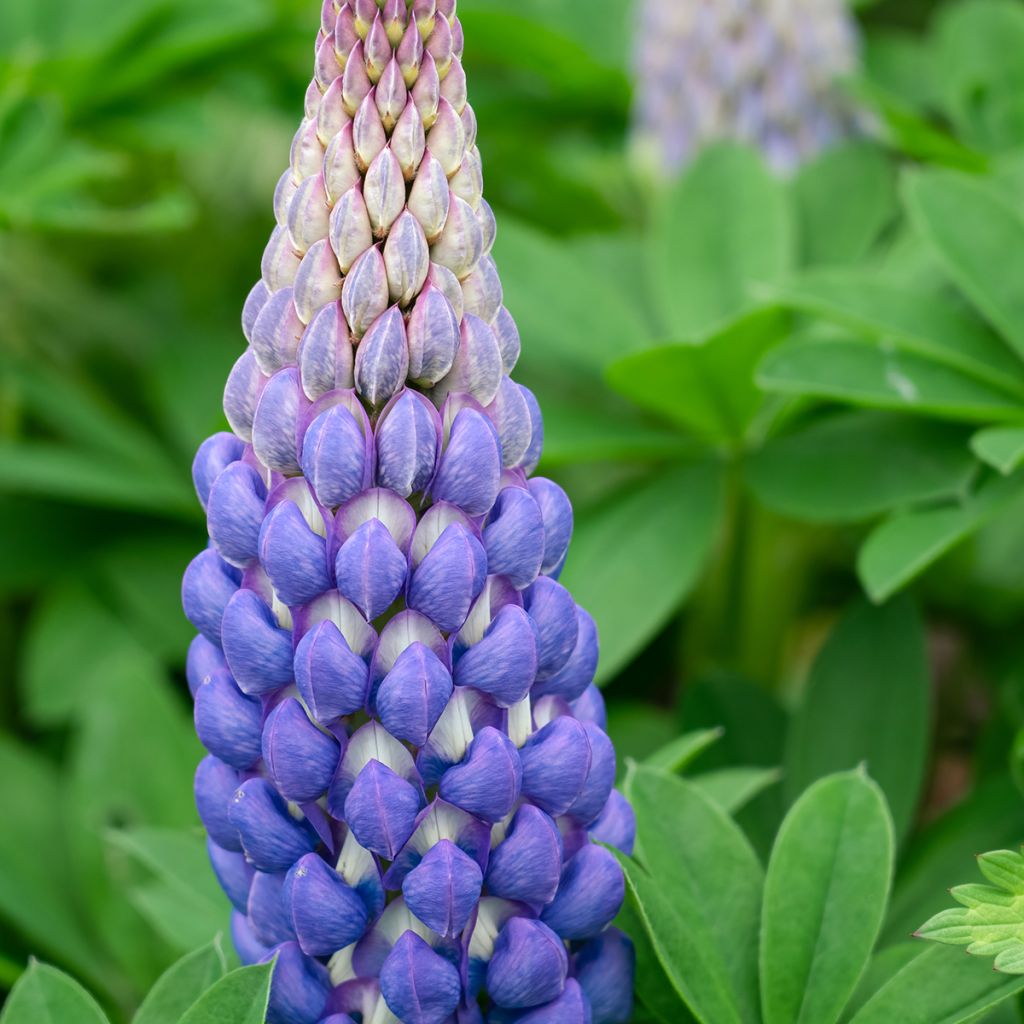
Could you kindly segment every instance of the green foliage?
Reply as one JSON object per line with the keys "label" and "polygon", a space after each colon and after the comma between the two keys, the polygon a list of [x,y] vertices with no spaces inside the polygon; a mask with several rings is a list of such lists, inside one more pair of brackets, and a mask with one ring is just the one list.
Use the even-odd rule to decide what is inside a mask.
{"label": "green foliage", "polygon": [[71,977],[48,965],[34,962],[21,977],[8,998],[0,1019],[5,1024],[107,1024],[107,1017],[92,997]]}

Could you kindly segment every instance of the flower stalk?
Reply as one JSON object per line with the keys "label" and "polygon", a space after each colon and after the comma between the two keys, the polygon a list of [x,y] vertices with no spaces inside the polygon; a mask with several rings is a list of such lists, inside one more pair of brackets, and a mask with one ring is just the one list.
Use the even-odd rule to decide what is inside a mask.
{"label": "flower stalk", "polygon": [[199,447],[193,477],[208,518],[210,544],[189,566],[183,582],[183,607],[198,632],[187,658],[197,731],[208,753],[196,772],[195,791],[214,870],[234,907],[231,932],[244,963],[276,958],[268,1021],[275,1024],[531,1022],[625,1022],[631,1013],[632,946],[611,924],[623,899],[623,877],[614,857],[593,839],[630,851],[633,839],[632,811],[614,788],[615,756],[593,678],[598,656],[597,628],[558,580],[572,534],[572,508],[560,486],[532,474],[540,455],[544,430],[535,398],[511,378],[521,344],[490,252],[497,227],[483,195],[482,165],[462,62],[463,36],[453,0],[325,0],[303,120],[275,195],[276,224],[242,317],[248,347],[229,375],[223,404],[232,432],[216,434]]}

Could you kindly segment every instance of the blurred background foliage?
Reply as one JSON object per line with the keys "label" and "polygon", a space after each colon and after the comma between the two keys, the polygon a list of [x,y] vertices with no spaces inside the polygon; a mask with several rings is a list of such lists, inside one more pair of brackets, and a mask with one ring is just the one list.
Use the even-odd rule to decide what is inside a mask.
{"label": "blurred background foliage", "polygon": [[[520,378],[538,392],[548,423],[544,471],[565,484],[577,508],[577,532],[565,580],[600,623],[610,726],[624,764],[687,730],[725,728],[698,763],[704,785],[727,800],[759,851],[767,850],[785,808],[815,778],[866,761],[888,798],[902,846],[884,937],[894,944],[942,905],[945,888],[968,873],[970,854],[1024,839],[1024,289],[1024,5],[1016,0],[883,0],[858,7],[865,33],[864,72],[846,87],[871,114],[871,137],[832,150],[787,181],[774,177],[754,154],[733,146],[710,149],[679,180],[647,181],[631,167],[628,140],[632,11],[619,0],[459,0],[488,193],[501,225],[495,255],[525,343]],[[0,773],[4,790],[0,853],[0,984],[10,987],[33,952],[74,972],[123,1020],[172,957],[206,942],[224,911],[195,829],[190,780],[198,756],[182,668],[190,630],[178,608],[181,570],[206,537],[187,471],[198,441],[221,426],[220,389],[242,343],[237,319],[272,223],[270,198],[301,109],[316,13],[307,0],[80,0],[72,5],[9,0],[0,5],[0,651]]]}

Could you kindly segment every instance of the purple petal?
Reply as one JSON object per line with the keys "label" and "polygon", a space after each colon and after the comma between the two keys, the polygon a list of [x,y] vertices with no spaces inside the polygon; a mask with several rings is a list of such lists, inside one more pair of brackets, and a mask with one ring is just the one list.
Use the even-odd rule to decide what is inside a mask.
{"label": "purple petal", "polygon": [[573,961],[573,973],[592,1006],[592,1024],[627,1024],[633,1017],[633,984],[636,958],[633,944],[627,936],[617,929],[611,928],[582,946]]}
{"label": "purple petal", "polygon": [[306,430],[302,448],[302,469],[319,500],[325,507],[334,507],[342,504],[359,493],[367,483],[367,442],[364,428],[345,405],[337,404],[317,416]]}
{"label": "purple petal", "polygon": [[209,752],[232,767],[241,770],[250,768],[260,757],[260,736],[262,729],[262,708],[259,701],[242,693],[228,672],[223,670],[213,674],[197,691],[194,709],[195,726],[200,740]]}
{"label": "purple petal", "polygon": [[433,846],[414,869],[407,875],[402,884],[402,891],[408,907],[423,923],[442,936],[453,937],[462,932],[480,896],[483,878],[479,864],[449,840],[443,839]]}
{"label": "purple petal", "polygon": [[562,862],[562,842],[557,825],[547,813],[530,804],[524,804],[516,813],[508,835],[491,853],[486,879],[488,891],[494,895],[535,905],[544,905],[552,900],[558,888]]}
{"label": "purple petal", "polygon": [[305,821],[297,821],[290,813],[285,803],[266,779],[254,778],[243,783],[235,793],[229,812],[231,821],[238,831],[248,860],[257,870],[272,873],[287,871],[296,860],[313,849],[316,843],[315,834]]}
{"label": "purple petal", "polygon": [[196,806],[201,820],[210,838],[220,847],[229,851],[240,852],[242,848],[238,834],[229,818],[229,806],[239,782],[238,771],[214,756],[208,755],[201,760],[196,770],[194,781],[194,793]]}
{"label": "purple petal", "polygon": [[[247,341],[251,342],[252,330],[259,313],[270,297],[271,293],[265,282],[261,278],[250,290],[243,305],[242,322],[243,333]],[[290,175],[286,172],[284,177],[291,179]]]}
{"label": "purple petal", "polygon": [[472,604],[483,586],[485,575],[486,556],[480,543],[460,524],[454,523],[447,527],[413,572],[410,582],[407,601],[409,607],[427,616],[444,632],[456,631],[464,622]]}
{"label": "purple petal", "polygon": [[594,840],[611,846],[628,855],[632,854],[635,842],[636,830],[636,819],[631,805],[619,791],[613,789],[600,815],[588,828],[589,834]]}
{"label": "purple petal", "polygon": [[497,614],[480,641],[469,648],[456,662],[453,675],[456,685],[473,687],[491,695],[501,707],[510,707],[523,699],[529,692],[537,671],[536,641],[535,630],[530,618],[523,609],[515,605],[506,605]]}
{"label": "purple petal", "polygon": [[533,425],[529,406],[518,384],[505,375],[494,398],[486,407],[486,411],[497,429],[501,445],[503,467],[517,467],[527,454],[532,437]]}
{"label": "purple petal", "polygon": [[457,969],[437,953],[415,933],[407,931],[399,938],[381,969],[380,976],[381,991],[390,1010],[406,1024],[443,1024],[457,1007],[461,992],[461,981]]}
{"label": "purple petal", "polygon": [[487,970],[486,983],[488,993],[496,1004],[505,1008],[524,1009],[550,1002],[561,994],[568,974],[568,957],[564,943],[551,929],[538,920],[515,916],[506,923],[495,943],[494,953]]}
{"label": "purple petal", "polygon": [[616,774],[616,758],[614,746],[607,734],[594,723],[583,723],[590,741],[592,756],[590,769],[582,791],[567,813],[583,825],[588,825],[600,815],[611,793]]}
{"label": "purple petal", "polygon": [[532,391],[520,384],[521,390],[529,408],[532,426],[531,440],[526,452],[519,464],[528,475],[534,471],[540,461],[543,447],[544,437],[543,417],[538,402]]}
{"label": "purple petal", "polygon": [[243,912],[247,909],[250,889],[254,875],[254,871],[240,851],[226,850],[208,838],[207,850],[214,873],[222,889],[235,909]]}
{"label": "purple petal", "polygon": [[616,916],[624,900],[625,884],[621,868],[611,853],[601,847],[591,844],[584,847],[569,860],[563,868],[558,891],[554,899],[542,912],[541,919],[565,939],[574,940],[590,938],[602,931]]}
{"label": "purple petal", "polygon": [[525,607],[537,630],[537,680],[544,680],[554,675],[567,663],[575,648],[578,637],[578,626],[575,603],[568,591],[553,579],[542,575],[524,594]]}
{"label": "purple petal", "polygon": [[339,302],[333,302],[320,310],[305,329],[297,356],[303,390],[309,401],[315,401],[331,391],[354,388],[354,351],[348,328]]}
{"label": "purple petal", "polygon": [[340,756],[339,742],[331,735],[322,731],[311,722],[300,704],[295,698],[289,697],[276,707],[267,718],[262,735],[262,753],[269,772],[279,791],[286,799],[300,803],[316,800],[326,791],[335,772]]}
{"label": "purple petal", "polygon": [[289,606],[305,605],[332,586],[328,572],[325,540],[311,529],[299,508],[294,502],[286,500],[277,505],[264,520],[259,536],[259,551],[260,559],[280,599]]}
{"label": "purple petal", "polygon": [[286,874],[281,872],[277,873],[255,872],[249,894],[248,905],[248,917],[254,933],[261,943],[271,946],[296,938],[292,927],[290,909],[284,893]]}
{"label": "purple petal", "polygon": [[464,408],[458,412],[452,425],[447,446],[443,452],[431,491],[435,500],[452,502],[471,516],[485,515],[491,509],[498,494],[501,472],[500,446],[495,428],[485,414],[471,408]]}
{"label": "purple petal", "polygon": [[223,644],[227,663],[243,692],[255,696],[269,693],[290,682],[292,678],[292,645],[290,632],[279,627],[273,612],[254,590],[242,589],[237,592],[228,604],[223,617]]}
{"label": "purple petal", "polygon": [[577,606],[576,615],[578,628],[576,644],[570,657],[558,672],[544,680],[538,681],[533,690],[534,697],[554,695],[571,702],[581,697],[593,681],[599,658],[599,647],[597,629],[593,619],[585,610]]}
{"label": "purple petal", "polygon": [[593,1019],[589,1002],[586,996],[575,979],[570,978],[566,981],[564,990],[556,1000],[525,1013],[516,1019],[516,1024],[592,1024]]}
{"label": "purple petal", "polygon": [[258,367],[253,350],[249,348],[239,357],[229,374],[223,396],[223,407],[227,420],[235,434],[245,441],[251,441],[254,418],[258,402],[267,380]]}
{"label": "purple petal", "polygon": [[504,373],[511,374],[519,358],[521,347],[520,334],[513,318],[507,308],[503,306],[496,315],[493,325],[501,353]]}
{"label": "purple petal", "polygon": [[197,634],[191,642],[188,650],[186,662],[186,675],[190,691],[193,697],[204,680],[215,671],[227,667],[222,650],[201,634]]}
{"label": "purple petal", "polygon": [[556,718],[530,737],[520,752],[523,769],[523,794],[552,816],[564,814],[580,795],[590,770],[592,756],[589,738],[583,725],[575,719],[564,716]]}
{"label": "purple petal", "polygon": [[385,612],[398,596],[405,584],[408,566],[406,557],[396,544],[386,526],[379,519],[372,519],[361,525],[343,544],[336,555],[335,570],[338,590],[356,605],[368,620],[374,619]]}
{"label": "purple petal", "polygon": [[381,407],[404,385],[409,365],[409,353],[404,319],[398,306],[393,306],[374,321],[357,347],[355,357],[355,379],[357,392],[374,407]]}
{"label": "purple petal", "polygon": [[287,366],[294,365],[299,342],[304,329],[295,306],[293,288],[287,287],[273,293],[262,308],[255,322],[252,333],[252,348],[261,371],[268,376]]}
{"label": "purple petal", "polygon": [[300,388],[298,369],[290,367],[279,371],[268,381],[259,398],[252,424],[252,442],[254,451],[261,462],[270,469],[290,476],[300,471],[297,455],[297,428],[301,406],[304,398]]}
{"label": "purple petal", "polygon": [[291,904],[295,930],[302,950],[312,956],[328,956],[358,940],[364,934],[368,921],[367,910],[362,900],[337,872],[333,870],[316,854],[308,854],[299,861],[292,870]]}
{"label": "purple petal", "polygon": [[193,461],[192,476],[195,489],[202,505],[206,508],[212,484],[226,467],[242,458],[244,453],[244,444],[238,437],[225,431],[213,435],[202,442]]}
{"label": "purple petal", "polygon": [[345,802],[344,808],[346,820],[361,845],[387,859],[392,859],[412,834],[422,803],[420,794],[415,787],[375,758],[363,768],[355,780]]}
{"label": "purple petal", "polygon": [[446,801],[460,807],[476,817],[492,823],[499,821],[510,812],[520,794],[522,778],[522,768],[517,748],[505,734],[491,727],[485,727],[475,736],[463,761],[447,771],[441,780],[438,794]]}
{"label": "purple petal", "polygon": [[227,562],[244,568],[256,560],[259,534],[263,520],[267,491],[262,479],[252,467],[240,461],[233,463],[224,469],[210,488],[207,507],[209,534],[217,550]]}
{"label": "purple petal", "polygon": [[233,944],[242,964],[247,966],[260,962],[269,952],[269,948],[263,944],[256,938],[245,915],[238,911],[233,911],[230,920],[230,927]]}
{"label": "purple petal", "polygon": [[454,309],[442,291],[432,284],[427,284],[416,300],[409,318],[407,329],[409,353],[409,379],[414,383],[423,387],[430,387],[442,379],[452,367],[460,340],[459,320]]}
{"label": "purple petal", "polygon": [[556,575],[564,561],[573,531],[573,511],[568,496],[559,485],[545,478],[537,477],[528,482],[529,489],[541,509],[544,526],[545,542],[544,555],[541,570],[545,575]]}
{"label": "purple petal", "polygon": [[517,589],[523,589],[533,583],[540,571],[544,550],[544,528],[540,509],[530,492],[518,487],[506,487],[500,493],[483,531],[483,539],[487,556],[489,573],[506,576]]}
{"label": "purple petal", "polygon": [[471,313],[465,312],[460,329],[460,340],[451,368],[446,376],[439,381],[433,393],[434,400],[439,404],[452,392],[472,395],[484,407],[495,400],[503,377],[501,354],[495,334],[488,324]]}
{"label": "purple petal", "polygon": [[225,607],[238,588],[240,581],[240,573],[224,562],[214,550],[206,549],[194,558],[185,571],[182,587],[182,604],[186,617],[197,630],[212,643],[221,646],[221,625]]}
{"label": "purple petal", "polygon": [[381,487],[388,488],[403,497],[425,490],[433,476],[440,450],[441,422],[438,413],[428,399],[416,392],[404,388],[387,406],[378,421],[375,434],[376,446],[376,483]]}
{"label": "purple petal", "polygon": [[274,948],[266,959],[276,956],[266,1017],[267,1024],[316,1024],[320,1019],[326,1004],[329,988],[329,981],[326,969],[317,961],[304,955],[296,942],[286,942]]}
{"label": "purple petal", "polygon": [[584,691],[582,695],[572,702],[572,714],[581,721],[592,721],[607,732],[607,714],[604,699],[600,691],[595,684],[591,683]]}
{"label": "purple petal", "polygon": [[324,620],[304,635],[296,650],[294,661],[294,674],[300,694],[313,715],[322,724],[327,724],[344,715],[352,714],[362,708],[366,699],[368,683],[368,669],[364,660],[352,651],[337,626],[331,620]]}
{"label": "purple petal", "polygon": [[401,652],[379,686],[375,700],[377,713],[383,725],[393,736],[421,747],[446,706],[453,687],[451,675],[436,654],[423,643],[416,641]]}

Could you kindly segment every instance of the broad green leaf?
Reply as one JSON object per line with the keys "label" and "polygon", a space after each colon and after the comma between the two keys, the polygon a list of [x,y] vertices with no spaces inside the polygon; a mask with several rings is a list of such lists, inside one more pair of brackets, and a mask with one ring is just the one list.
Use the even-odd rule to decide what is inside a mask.
{"label": "broad green leaf", "polygon": [[717,728],[686,733],[657,749],[644,759],[644,763],[649,767],[672,773],[681,771],[721,738],[723,729]]}
{"label": "broad green leaf", "polygon": [[775,283],[789,271],[794,257],[794,231],[785,188],[754,151],[730,144],[706,148],[675,186],[657,216],[648,254],[652,285],[669,333],[686,339],[702,335],[727,318],[733,317],[749,304],[754,286]]}
{"label": "broad green leaf", "polygon": [[880,788],[860,771],[820,779],[798,800],[781,826],[766,874],[760,952],[764,1024],[836,1024],[869,959],[883,919],[892,876],[894,849],[893,826]]}
{"label": "broad green leaf", "polygon": [[781,779],[782,775],[780,769],[736,766],[692,776],[688,779],[728,814],[733,815],[737,813],[756,797]]}
{"label": "broad green leaf", "polygon": [[[865,255],[882,230],[897,214],[897,198],[891,161],[878,145],[861,141],[832,147],[802,168],[794,179],[791,187],[800,230],[800,264],[808,266],[845,263],[857,260]],[[843,196],[843,202],[836,202],[837,196]]]}
{"label": "broad green leaf", "polygon": [[204,840],[197,830],[189,832],[162,828],[140,828],[129,831],[112,831],[109,835],[110,842],[147,868],[154,877],[154,881],[134,887],[133,897],[139,907],[156,929],[178,948],[193,948],[203,942],[207,942],[227,925],[229,907],[210,870]]}
{"label": "broad green leaf", "polygon": [[880,525],[869,535],[858,555],[858,574],[867,592],[874,601],[883,602],[986,523],[1015,498],[1020,489],[1020,474],[987,481],[975,492],[953,506],[897,514]]}
{"label": "broad green leaf", "polygon": [[943,291],[904,281],[893,281],[889,270],[869,273],[858,269],[838,270],[812,271],[766,293],[774,299],[836,324],[962,372],[1019,399],[1024,399],[1024,368],[1006,344],[983,321]]}
{"label": "broad green leaf", "polygon": [[953,887],[949,892],[961,906],[941,911],[920,927],[916,936],[951,945],[966,946],[969,954],[985,957],[994,957],[995,970],[1013,974],[1024,974],[1024,854],[1003,849],[978,856],[978,868],[991,885],[966,884]]}
{"label": "broad green leaf", "polygon": [[229,1021],[233,1024],[263,1024],[269,997],[270,984],[274,963],[269,963],[235,969],[228,973],[196,1000],[180,1019],[179,1024],[225,1024]]}
{"label": "broad green leaf", "polygon": [[132,1024],[177,1024],[183,1013],[208,989],[224,975],[226,968],[225,956],[218,939],[188,954],[171,966],[161,977],[150,991],[132,1020]]}
{"label": "broad green leaf", "polygon": [[862,763],[886,794],[898,836],[907,834],[916,812],[925,772],[930,732],[930,685],[923,621],[912,603],[904,598],[879,608],[857,602],[840,620],[814,664],[804,698],[793,719],[787,743],[784,774],[787,797],[792,800],[813,781],[832,772],[852,769]]}
{"label": "broad green leaf", "polygon": [[1024,215],[1004,200],[998,191],[976,178],[945,172],[919,172],[907,176],[904,189],[907,206],[917,228],[929,241],[950,277],[1015,349],[1018,355],[1024,359],[1024,297],[1018,273],[1020,254],[1024,249]]}
{"label": "broad green leaf", "polygon": [[606,378],[613,388],[642,407],[711,442],[740,441],[763,399],[754,381],[755,368],[767,350],[785,339],[789,326],[789,317],[778,309],[768,308],[744,314],[697,343],[666,345],[619,359],[608,367]]}
{"label": "broad green leaf", "polygon": [[616,750],[618,774],[620,778],[624,776],[630,759],[642,761],[651,754],[652,748],[656,750],[671,744],[677,733],[676,725],[671,715],[650,703],[637,700],[617,700],[609,703],[607,710],[607,732],[612,739]]}
{"label": "broad green leaf", "polygon": [[634,766],[627,776],[626,793],[637,815],[637,862],[620,857],[648,933],[666,974],[697,1018],[706,1024],[753,1022],[758,1019],[756,968],[757,926],[764,874],[752,849],[736,825],[707,796],[681,778],[648,767]]}
{"label": "broad green leaf", "polygon": [[1024,839],[1024,811],[1019,792],[1007,776],[996,776],[979,784],[973,793],[931,825],[910,843],[902,861],[891,901],[883,939],[884,944],[907,939],[928,918],[947,906],[947,889],[956,879],[966,877],[971,870],[979,850],[1018,847]]}
{"label": "broad green leaf", "polygon": [[922,943],[912,940],[886,947],[874,954],[862,976],[853,995],[846,1005],[842,1020],[848,1022],[873,995],[912,960],[926,952],[927,948]]}
{"label": "broad green leaf", "polygon": [[983,429],[971,438],[971,449],[977,457],[1005,475],[1012,473],[1024,463],[1024,427],[995,427]]}
{"label": "broad green leaf", "polygon": [[569,255],[564,245],[532,228],[505,217],[495,247],[495,258],[501,268],[506,305],[513,311],[523,338],[530,339],[523,352],[523,367],[543,367],[552,362],[597,373],[608,362],[645,341],[627,297],[621,294],[613,281],[599,281],[579,254]]}
{"label": "broad green leaf", "polygon": [[15,985],[0,1015],[0,1024],[107,1024],[107,1017],[91,995],[68,975],[49,965],[33,962]]}
{"label": "broad green leaf", "polygon": [[980,1018],[982,1014],[1024,989],[1024,977],[1009,977],[993,972],[988,965],[965,956],[960,952],[940,947],[934,947],[909,962],[866,1003],[851,1020],[850,1024],[947,1024],[966,1024]]}
{"label": "broad green leaf", "polygon": [[762,388],[777,393],[830,399],[867,407],[933,414],[947,419],[986,422],[1024,418],[1024,408],[1004,393],[944,365],[912,353],[858,339],[812,337],[788,342],[768,353],[758,369],[757,379]]}
{"label": "broad green leaf", "polygon": [[772,438],[745,462],[746,481],[758,499],[769,508],[800,520],[828,522],[858,521],[909,504],[965,495],[977,468],[959,427],[875,411],[854,411],[816,419],[792,433]]}
{"label": "broad green leaf", "polygon": [[541,465],[545,471],[564,465],[610,461],[619,462],[648,463],[699,455],[699,447],[675,429],[639,419],[634,409],[625,414],[617,410],[610,413],[592,395],[586,402],[569,400],[556,386],[547,389],[539,386],[537,391],[544,413],[545,441]]}
{"label": "broad green leaf", "polygon": [[695,583],[716,532],[720,500],[720,481],[717,467],[704,464],[669,468],[642,485],[618,495],[604,507],[577,520],[573,544],[562,582],[569,588],[578,602],[593,614],[600,632],[602,655],[597,679],[608,680],[662,627]]}
{"label": "broad green leaf", "polygon": [[61,787],[60,777],[49,762],[14,739],[0,735],[0,777],[8,780],[4,800],[4,827],[0,831],[0,917],[11,931],[18,930],[32,948],[59,959],[95,984],[105,975],[105,964],[76,912],[76,892],[70,877],[70,865],[60,817]]}

